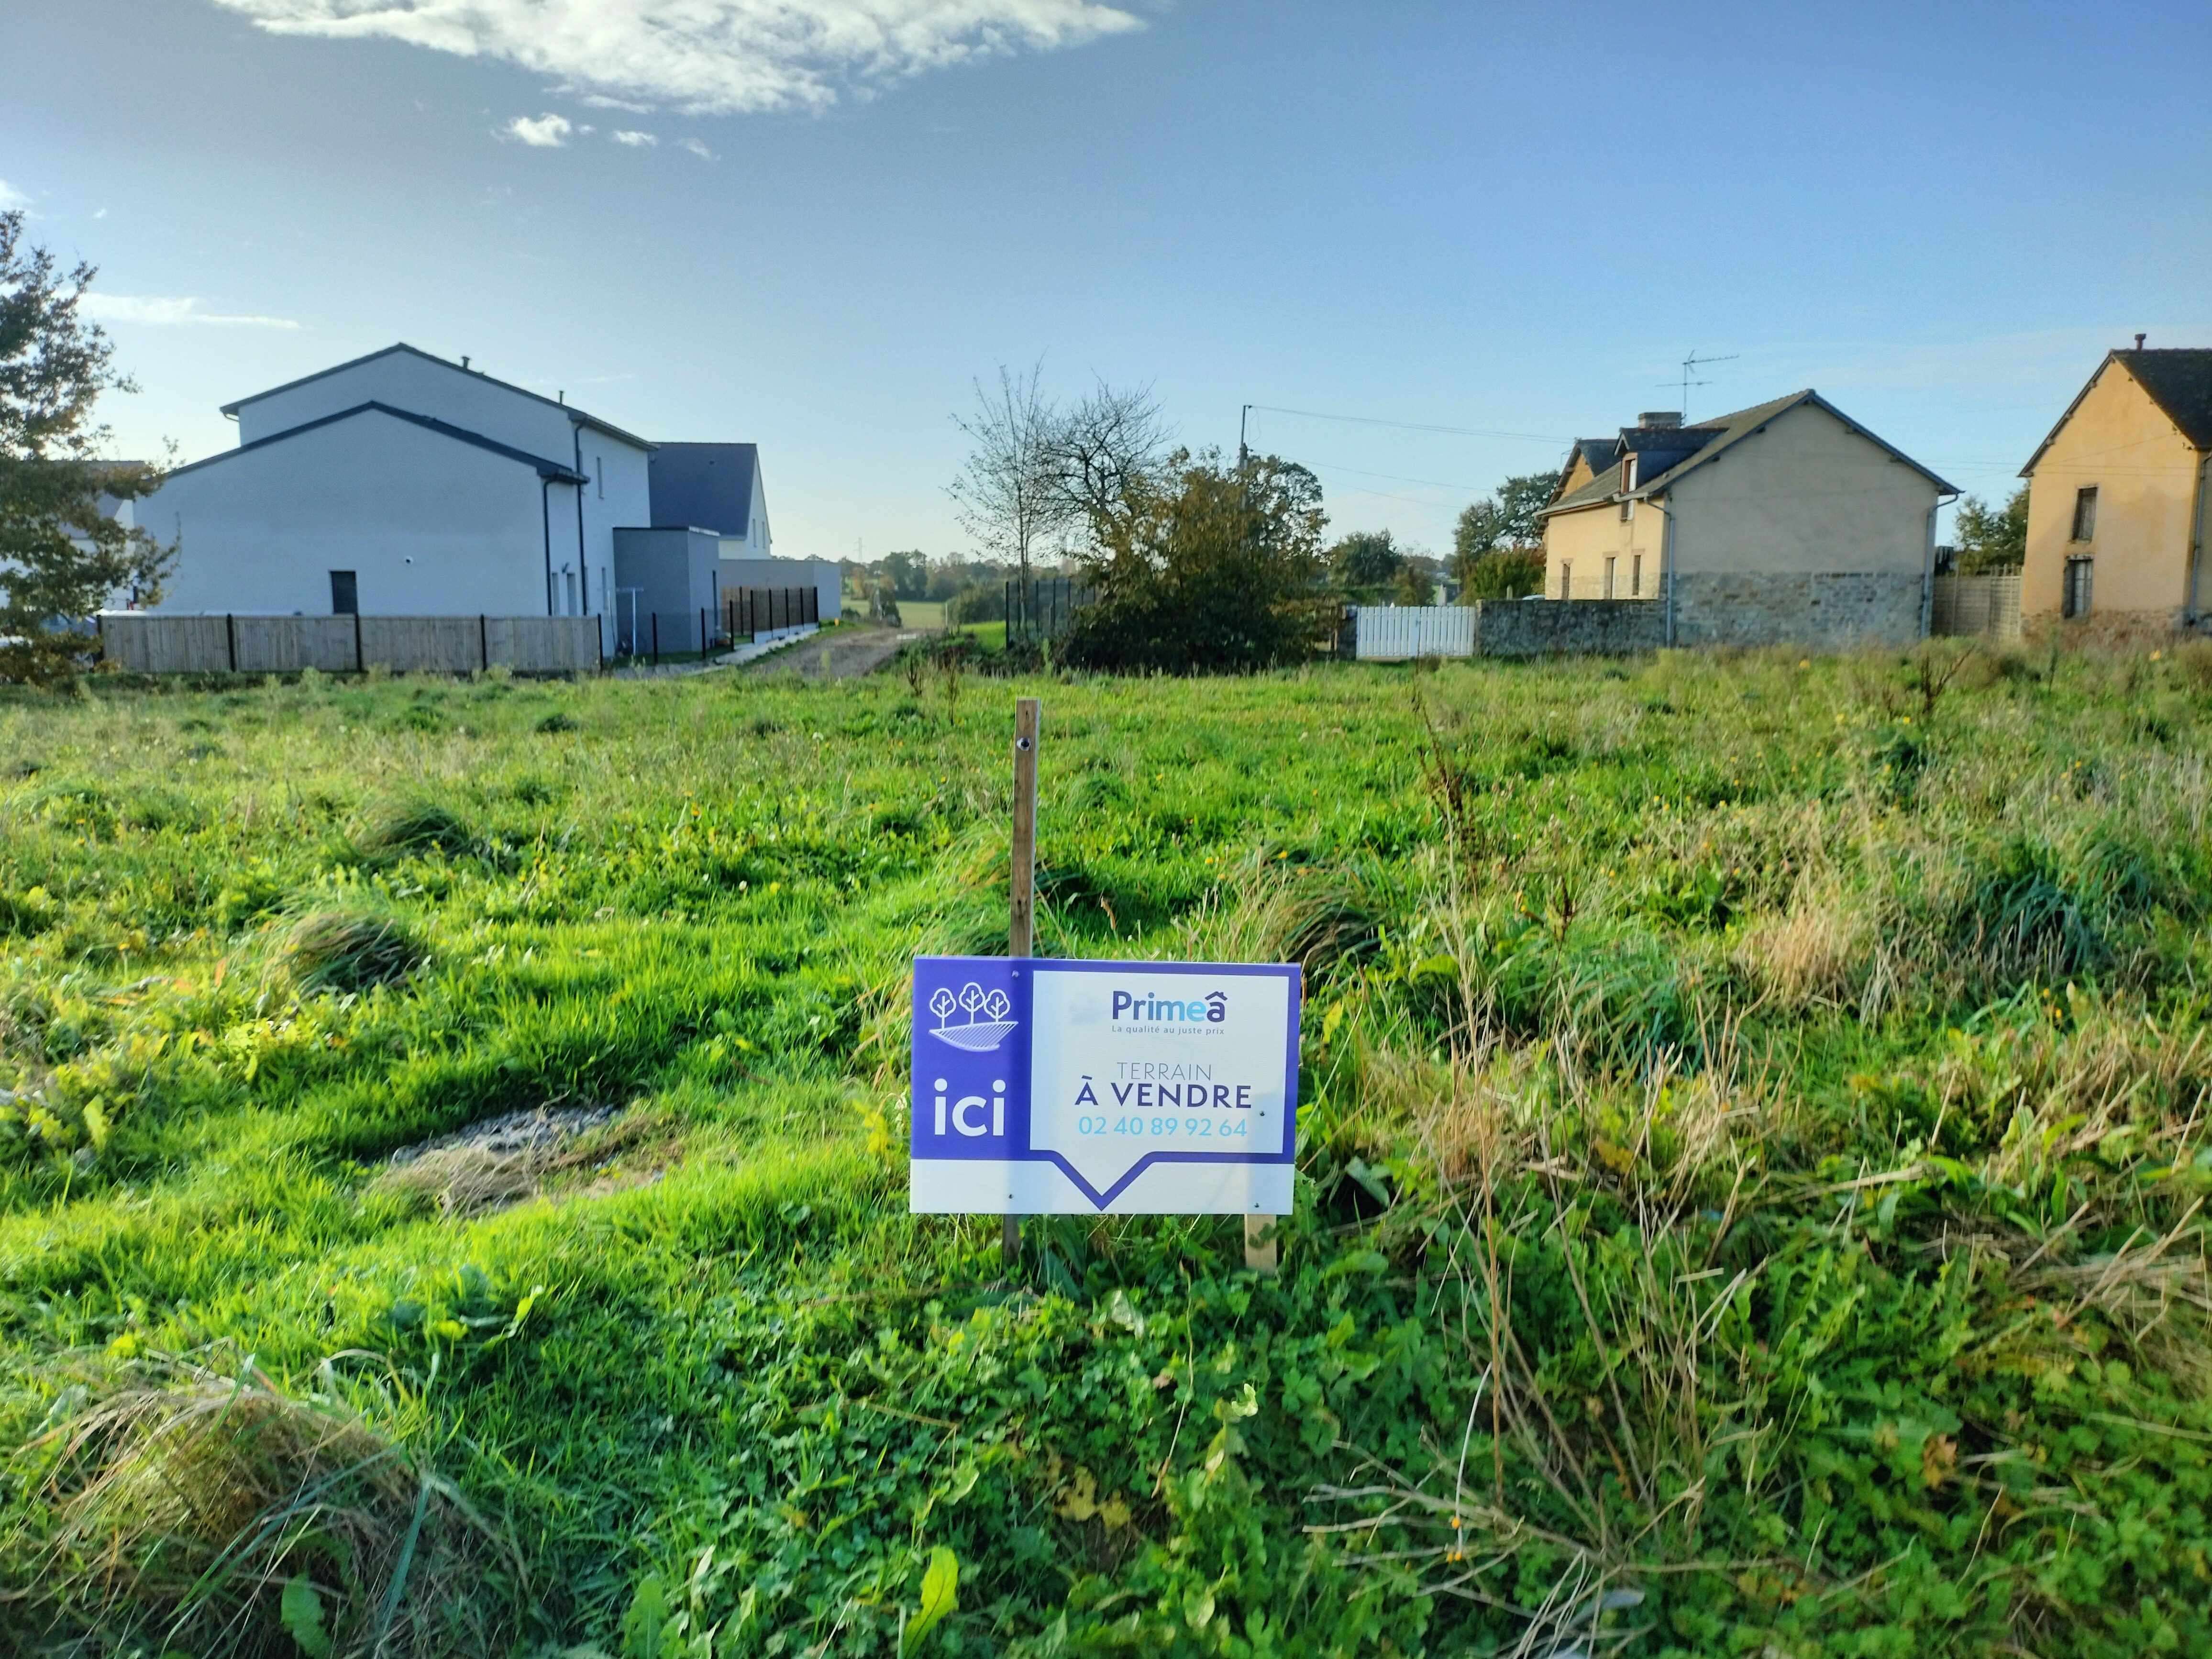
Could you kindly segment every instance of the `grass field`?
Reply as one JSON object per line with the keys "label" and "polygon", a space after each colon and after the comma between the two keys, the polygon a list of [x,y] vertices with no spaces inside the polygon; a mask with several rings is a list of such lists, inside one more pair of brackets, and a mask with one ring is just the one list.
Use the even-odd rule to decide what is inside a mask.
{"label": "grass field", "polygon": [[[2205,1260],[2212,672],[2202,657],[2034,652],[1937,677],[1896,658],[1323,668],[1251,680],[1012,681],[765,681],[294,683],[155,690],[104,682],[0,708],[0,1653],[173,1654],[1434,1654],[2118,1655],[2212,1650],[2212,1294]],[[1273,1280],[1245,1273],[1235,1218],[1035,1223],[1021,1274],[1000,1279],[995,1224],[905,1214],[905,972],[914,953],[1003,950],[1010,702],[1043,696],[1041,951],[1305,963],[1299,1204]],[[503,1114],[540,1109],[571,1134],[405,1150]]]}

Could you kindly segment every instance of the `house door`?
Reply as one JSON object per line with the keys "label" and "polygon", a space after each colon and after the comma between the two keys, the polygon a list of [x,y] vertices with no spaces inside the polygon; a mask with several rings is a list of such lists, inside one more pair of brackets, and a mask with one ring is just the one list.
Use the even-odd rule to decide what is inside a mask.
{"label": "house door", "polygon": [[2092,557],[2070,557],[2065,562],[2062,597],[2062,616],[2069,619],[2079,619],[2087,617],[2091,611],[2094,561]]}

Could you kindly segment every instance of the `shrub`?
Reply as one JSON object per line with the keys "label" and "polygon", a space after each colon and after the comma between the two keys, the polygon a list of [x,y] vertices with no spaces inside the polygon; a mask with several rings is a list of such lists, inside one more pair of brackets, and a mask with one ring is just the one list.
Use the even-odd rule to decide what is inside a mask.
{"label": "shrub", "polygon": [[402,980],[428,960],[428,952],[396,919],[384,915],[325,910],[307,915],[290,927],[282,951],[284,964],[301,989],[355,993]]}
{"label": "shrub", "polygon": [[455,857],[468,851],[473,840],[468,823],[453,811],[435,801],[416,799],[392,804],[381,811],[365,830],[356,844],[371,860],[387,860],[436,852]]}
{"label": "shrub", "polygon": [[47,1489],[63,1519],[33,1595],[55,1626],[98,1631],[100,1652],[189,1650],[252,1656],[406,1656],[410,1659],[494,1652],[520,1577],[500,1559],[507,1547],[448,1483],[331,1402],[297,1399],[281,1390],[248,1361],[235,1379],[182,1364],[155,1369],[47,1434],[40,1443],[55,1462]]}

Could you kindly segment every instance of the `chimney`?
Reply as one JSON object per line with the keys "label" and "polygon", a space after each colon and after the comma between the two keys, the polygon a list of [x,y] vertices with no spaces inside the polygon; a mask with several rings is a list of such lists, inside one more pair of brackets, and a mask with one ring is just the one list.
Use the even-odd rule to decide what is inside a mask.
{"label": "chimney", "polygon": [[2135,349],[2140,351],[2144,349],[2147,335],[2139,331],[2135,336]]}
{"label": "chimney", "polygon": [[461,366],[465,370],[470,368],[471,359],[469,356],[465,354],[460,360]]}
{"label": "chimney", "polygon": [[1638,416],[1638,424],[1640,428],[1663,429],[1679,428],[1682,422],[1682,416],[1678,410],[1645,411]]}

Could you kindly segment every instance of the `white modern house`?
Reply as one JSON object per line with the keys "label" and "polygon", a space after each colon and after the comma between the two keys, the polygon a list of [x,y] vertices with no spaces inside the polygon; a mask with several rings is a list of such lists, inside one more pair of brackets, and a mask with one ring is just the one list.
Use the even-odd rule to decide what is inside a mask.
{"label": "white modern house", "polygon": [[179,550],[161,611],[191,613],[560,616],[605,615],[615,576],[614,530],[651,524],[650,443],[581,410],[402,343],[223,406],[240,427],[237,447],[173,471],[157,492],[135,504],[137,522]]}

